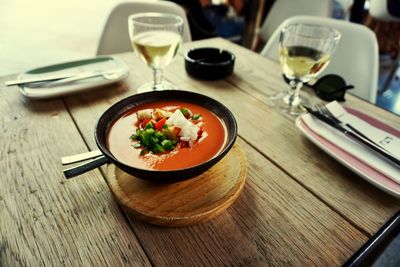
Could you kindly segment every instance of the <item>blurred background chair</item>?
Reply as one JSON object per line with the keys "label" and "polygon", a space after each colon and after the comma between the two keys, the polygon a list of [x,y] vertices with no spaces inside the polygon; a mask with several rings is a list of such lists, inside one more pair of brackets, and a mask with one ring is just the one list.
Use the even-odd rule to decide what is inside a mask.
{"label": "blurred background chair", "polygon": [[247,6],[247,11],[245,15],[245,21],[244,34],[242,44],[243,46],[253,50],[255,50],[257,45],[258,33],[262,24],[262,17],[264,12],[265,4],[265,0],[251,0]]}
{"label": "blurred background chair", "polygon": [[400,22],[400,1],[398,0],[369,0],[370,5],[369,6],[369,13],[372,17],[382,21],[395,21]]}
{"label": "blurred background chair", "polygon": [[[309,15],[325,17],[330,17],[333,12],[333,5],[332,0],[275,0],[268,13],[258,33],[259,41],[258,47],[262,46],[266,43],[273,33],[278,26],[286,19],[293,16],[300,15]],[[256,51],[260,49],[255,48]]]}
{"label": "blurred background chair", "polygon": [[166,1],[134,1],[130,2],[121,3],[114,7],[109,15],[102,33],[97,50],[97,55],[101,55],[131,51],[133,50],[129,39],[128,28],[128,17],[132,14],[142,12],[160,12],[174,14],[183,18],[184,22],[183,42],[187,42],[191,41],[191,35],[188,21],[185,10],[180,6],[174,3]]}
{"label": "blurred background chair", "polygon": [[[394,59],[390,67],[388,74],[381,87],[378,91],[379,95],[384,93],[391,88],[389,88],[391,83],[396,76],[396,73],[400,65],[400,33],[397,31],[400,29],[399,25],[400,19],[400,0],[370,0],[369,13],[373,21],[369,22],[371,28],[377,28],[377,34],[390,35],[392,36],[388,41],[382,38],[379,46],[383,52],[389,52],[393,55]],[[386,32],[383,32],[384,28],[388,28]],[[395,32],[390,33],[391,30]],[[385,23],[385,26],[381,25]],[[388,50],[390,51],[383,51]]]}
{"label": "blurred background chair", "polygon": [[374,32],[365,26],[347,21],[315,16],[295,16],[285,20],[274,32],[261,52],[262,55],[276,61],[279,61],[279,37],[281,29],[286,25],[297,23],[309,23],[327,26],[338,30],[343,35],[336,50],[333,55],[330,63],[320,76],[327,74],[337,74],[344,78],[348,84],[352,84],[355,88],[349,92],[370,102],[375,104],[377,95],[379,68],[379,58],[378,43]]}

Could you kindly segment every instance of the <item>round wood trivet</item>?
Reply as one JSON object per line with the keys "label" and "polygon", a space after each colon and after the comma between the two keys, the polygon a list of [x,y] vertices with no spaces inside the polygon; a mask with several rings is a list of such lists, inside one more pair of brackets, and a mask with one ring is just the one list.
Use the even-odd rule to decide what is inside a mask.
{"label": "round wood trivet", "polygon": [[109,164],[107,168],[107,179],[113,193],[117,200],[125,209],[129,211],[137,218],[152,224],[173,227],[185,226],[203,222],[210,219],[219,214],[232,204],[236,199],[244,186],[247,168],[245,158],[243,152],[237,143],[235,144],[228,154],[218,163],[202,174],[194,178],[184,181],[171,184],[160,184],[146,181],[127,174],[112,164]]}

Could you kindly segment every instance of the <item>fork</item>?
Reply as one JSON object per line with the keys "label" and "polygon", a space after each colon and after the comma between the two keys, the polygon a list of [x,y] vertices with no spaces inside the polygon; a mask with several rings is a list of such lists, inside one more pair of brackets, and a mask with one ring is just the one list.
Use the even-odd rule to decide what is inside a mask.
{"label": "fork", "polygon": [[336,123],[340,124],[343,127],[351,130],[358,135],[362,137],[372,143],[380,147],[385,150],[387,150],[379,144],[375,142],[358,130],[351,125],[347,123],[342,122],[341,120],[331,113],[331,111],[323,104],[317,104],[313,107],[317,110],[316,111],[329,118]]}

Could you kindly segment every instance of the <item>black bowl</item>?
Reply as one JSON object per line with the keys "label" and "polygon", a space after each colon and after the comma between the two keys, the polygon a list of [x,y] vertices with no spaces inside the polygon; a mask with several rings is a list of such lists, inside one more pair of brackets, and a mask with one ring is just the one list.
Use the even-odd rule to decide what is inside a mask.
{"label": "black bowl", "polygon": [[188,74],[196,78],[208,80],[212,80],[221,79],[226,77],[233,73],[235,57],[232,53],[228,51],[215,48],[195,48],[187,52],[185,56],[185,68]]}
{"label": "black bowl", "polygon": [[[233,115],[229,109],[219,102],[207,96],[191,92],[178,90],[168,90],[166,91],[157,91],[133,95],[118,102],[105,111],[98,121],[95,130],[95,139],[98,146],[102,153],[113,163],[118,167],[127,173],[142,179],[156,182],[169,183],[190,179],[204,172],[222,159],[232,147],[236,139],[237,133],[237,124]],[[225,125],[227,130],[227,140],[222,150],[215,156],[211,159],[198,165],[189,168],[165,171],[160,171],[137,168],[125,164],[118,160],[110,151],[107,146],[107,136],[109,129],[114,122],[118,118],[127,111],[139,105],[146,103],[156,102],[161,100],[172,100],[188,102],[196,104],[206,108],[211,111],[220,118]]]}

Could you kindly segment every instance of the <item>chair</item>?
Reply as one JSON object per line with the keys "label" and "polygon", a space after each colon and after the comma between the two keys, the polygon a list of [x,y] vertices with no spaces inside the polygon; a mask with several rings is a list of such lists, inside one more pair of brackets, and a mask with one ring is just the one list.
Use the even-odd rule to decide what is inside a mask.
{"label": "chair", "polygon": [[242,44],[242,46],[249,48],[254,50],[257,44],[258,34],[262,21],[262,17],[264,10],[265,0],[253,0],[248,2],[248,6],[244,15],[246,21],[245,26]]}
{"label": "chair", "polygon": [[[379,22],[390,23],[396,23],[400,22],[400,1],[392,0],[370,0],[369,13],[371,17],[375,20],[378,28],[379,29],[383,28]],[[398,44],[397,55],[390,69],[389,73],[382,86],[378,93],[382,94],[388,90],[392,81],[395,77],[397,71],[400,66],[400,43],[398,39],[394,36],[388,37],[390,36],[385,37],[391,41],[389,42],[395,42]],[[378,37],[379,39],[380,32],[377,32]]]}
{"label": "chair", "polygon": [[378,85],[379,65],[379,52],[377,39],[374,32],[365,26],[347,21],[329,18],[312,16],[294,16],[284,21],[276,30],[268,41],[261,53],[264,56],[276,61],[279,61],[278,49],[279,45],[279,37],[281,29],[286,25],[297,23],[308,23],[328,26],[336,29],[343,35],[328,66],[320,76],[327,74],[336,74],[342,76],[348,84],[352,84],[356,87],[349,92],[372,103],[376,103],[376,98]]}
{"label": "chair", "polygon": [[298,15],[310,15],[326,17],[330,17],[333,11],[333,7],[332,0],[276,0],[272,6],[259,32],[259,36],[264,42],[268,41],[268,40],[278,26],[286,19],[293,16]]}
{"label": "chair", "polygon": [[394,21],[399,22],[400,20],[400,2],[395,0],[370,0],[369,13],[372,17],[378,20],[385,21]]}
{"label": "chair", "polygon": [[185,11],[182,7],[174,3],[165,1],[134,1],[130,2],[121,3],[114,7],[107,20],[98,45],[97,55],[101,55],[131,51],[133,50],[129,39],[128,28],[128,17],[132,14],[142,12],[159,12],[175,14],[183,18],[184,22],[183,42],[187,42],[191,41],[190,29]]}

